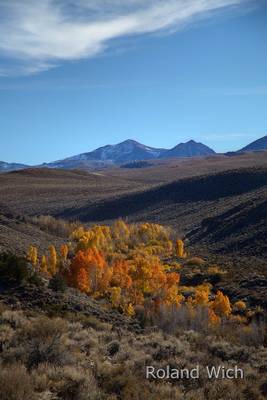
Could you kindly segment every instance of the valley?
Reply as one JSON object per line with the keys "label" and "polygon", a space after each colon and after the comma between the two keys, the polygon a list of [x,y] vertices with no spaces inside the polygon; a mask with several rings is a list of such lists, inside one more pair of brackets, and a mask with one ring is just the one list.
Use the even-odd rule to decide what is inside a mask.
{"label": "valley", "polygon": [[[235,295],[244,294],[250,297],[252,302],[265,306],[264,293],[267,276],[266,249],[267,220],[266,213],[267,183],[267,153],[243,153],[233,157],[221,156],[202,158],[151,161],[151,166],[144,168],[129,168],[112,167],[94,171],[49,169],[29,169],[0,175],[0,250],[12,250],[23,255],[31,243],[44,250],[52,242],[60,246],[63,238],[53,232],[45,232],[31,221],[35,216],[48,215],[67,221],[79,221],[88,226],[95,224],[109,224],[117,218],[122,218],[130,222],[150,222],[172,227],[185,240],[192,254],[197,254],[220,265],[228,271],[223,283],[224,288]],[[241,290],[238,283],[243,280],[247,282],[254,277],[260,279],[260,286],[249,286],[244,283]]]}

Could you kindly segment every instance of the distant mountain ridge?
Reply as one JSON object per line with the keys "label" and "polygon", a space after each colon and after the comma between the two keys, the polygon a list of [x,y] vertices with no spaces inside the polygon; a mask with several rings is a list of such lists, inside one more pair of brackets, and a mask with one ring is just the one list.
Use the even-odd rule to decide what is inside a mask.
{"label": "distant mountain ridge", "polygon": [[[202,143],[190,140],[185,143],[180,143],[171,149],[157,148],[144,145],[134,140],[129,139],[114,145],[106,145],[90,152],[83,153],[60,160],[35,166],[35,168],[76,169],[80,169],[101,168],[116,165],[124,166],[124,164],[142,161],[161,159],[199,157],[211,156],[216,154],[214,150]],[[243,152],[267,150],[267,135],[234,152],[224,153],[227,155],[237,155]],[[0,162],[0,172],[9,172],[30,167],[24,164]]]}
{"label": "distant mountain ridge", "polygon": [[9,163],[1,161],[0,162],[0,172],[8,172],[23,169],[28,167],[28,166],[24,164],[14,163]]}
{"label": "distant mountain ridge", "polygon": [[60,161],[48,164],[49,166],[52,164],[54,165],[58,163],[62,164],[62,163],[66,164],[73,163],[90,161],[105,164],[120,164],[131,161],[137,161],[150,159],[157,158],[165,149],[158,149],[146,146],[133,140],[127,140],[115,145],[107,145],[90,152],[81,154],[71,157],[65,159]]}
{"label": "distant mountain ridge", "polygon": [[215,154],[214,150],[203,144],[191,140],[186,143],[182,143],[169,150],[162,148],[155,148],[144,145],[134,140],[127,140],[115,145],[108,145],[99,148],[91,152],[81,154],[51,163],[42,165],[51,168],[65,168],[92,167],[114,165],[120,165],[131,162],[164,158],[183,157],[205,156]]}

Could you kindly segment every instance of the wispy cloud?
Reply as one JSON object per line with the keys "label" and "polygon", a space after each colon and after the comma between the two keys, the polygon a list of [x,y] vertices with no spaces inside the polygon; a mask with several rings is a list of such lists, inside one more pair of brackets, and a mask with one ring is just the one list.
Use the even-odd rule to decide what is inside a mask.
{"label": "wispy cloud", "polygon": [[3,59],[13,59],[13,69],[0,66],[0,75],[4,75],[13,73],[34,74],[55,67],[65,61],[93,57],[104,51],[108,47],[111,40],[122,37],[141,34],[146,34],[170,29],[171,32],[182,28],[196,18],[210,16],[212,12],[232,6],[247,2],[247,0],[99,0],[44,0],[40,1],[32,0],[0,0],[0,53]]}

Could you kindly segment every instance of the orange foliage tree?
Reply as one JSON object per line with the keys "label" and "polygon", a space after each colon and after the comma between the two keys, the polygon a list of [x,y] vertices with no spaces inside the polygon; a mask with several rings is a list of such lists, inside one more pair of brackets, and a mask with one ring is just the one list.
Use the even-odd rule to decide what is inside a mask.
{"label": "orange foliage tree", "polygon": [[68,254],[69,250],[68,245],[64,244],[62,244],[60,248],[60,253],[63,260],[66,261]]}
{"label": "orange foliage tree", "polygon": [[105,293],[108,287],[112,274],[112,268],[109,267],[100,251],[95,248],[91,248],[84,251],[80,250],[76,253],[75,257],[72,259],[69,270],[67,272],[66,277],[69,285],[75,287],[84,292],[92,294],[96,296]]}

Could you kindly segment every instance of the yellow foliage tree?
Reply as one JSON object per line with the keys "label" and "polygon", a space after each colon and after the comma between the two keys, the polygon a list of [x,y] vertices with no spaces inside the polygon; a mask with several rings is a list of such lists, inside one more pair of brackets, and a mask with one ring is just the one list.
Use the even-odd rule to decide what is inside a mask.
{"label": "yellow foliage tree", "polygon": [[126,310],[126,314],[129,316],[133,316],[135,315],[135,311],[133,306],[132,303],[129,303]]}
{"label": "yellow foliage tree", "polygon": [[184,248],[184,244],[182,240],[181,239],[177,239],[176,244],[176,253],[179,258],[183,258],[185,255]]}
{"label": "yellow foliage tree", "polygon": [[49,266],[48,266],[50,274],[53,276],[54,276],[56,272],[57,262],[57,253],[55,247],[52,245],[50,245],[48,251],[49,249]]}
{"label": "yellow foliage tree", "polygon": [[47,267],[47,260],[45,255],[43,255],[41,259],[40,268],[41,272],[47,273],[48,272]]}
{"label": "yellow foliage tree", "polygon": [[30,246],[30,247],[27,254],[27,258],[29,262],[31,262],[32,265],[35,266],[37,265],[38,257],[38,252],[36,247],[32,246]]}
{"label": "yellow foliage tree", "polygon": [[197,305],[202,305],[200,306],[208,305],[209,301],[210,291],[210,286],[206,284],[202,284],[204,285],[197,286],[195,290],[194,300],[194,304]]}
{"label": "yellow foliage tree", "polygon": [[219,317],[225,316],[229,316],[231,313],[231,305],[228,296],[224,295],[221,291],[218,291],[212,304],[212,308],[216,315],[221,316]]}
{"label": "yellow foliage tree", "polygon": [[121,301],[121,288],[119,287],[113,287],[111,288],[110,289],[110,297],[111,303],[115,308],[119,308]]}

